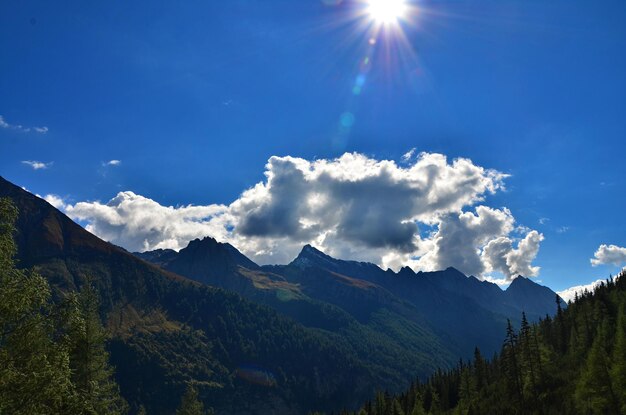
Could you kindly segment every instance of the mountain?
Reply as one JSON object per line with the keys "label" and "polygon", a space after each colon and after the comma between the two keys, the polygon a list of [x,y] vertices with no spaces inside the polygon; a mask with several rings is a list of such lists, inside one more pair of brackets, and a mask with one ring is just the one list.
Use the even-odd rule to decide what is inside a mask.
{"label": "mountain", "polygon": [[[440,290],[462,296],[474,300],[483,307],[495,312],[510,316],[518,319],[523,310],[533,320],[556,313],[555,292],[528,279],[521,276],[515,279],[506,291],[502,291],[496,284],[479,280],[472,276],[468,277],[452,267],[442,271],[416,273],[406,266],[397,273],[388,270],[384,271],[374,264],[361,262],[334,259],[309,245],[306,245],[296,259],[289,265],[301,268],[319,267],[348,276],[359,277],[374,282],[391,290],[400,295],[413,296],[416,287],[423,291],[427,282]],[[404,291],[409,288],[409,292]]]}
{"label": "mountain", "polygon": [[[339,327],[335,332],[314,327],[308,327],[268,307],[253,303],[236,294],[202,284],[162,269],[92,235],[45,201],[0,178],[0,197],[10,197],[20,211],[17,225],[18,262],[21,267],[35,269],[50,281],[56,298],[77,289],[89,280],[101,295],[102,317],[112,335],[109,347],[122,393],[135,411],[142,404],[150,414],[172,414],[189,382],[196,386],[206,404],[225,414],[303,414],[315,410],[329,411],[354,407],[381,387],[399,391],[413,375],[429,373],[454,358],[442,347],[442,354],[418,353],[418,347],[437,349],[440,345],[425,332],[419,346],[402,347],[357,322],[341,309],[311,300],[305,303],[313,313]],[[222,262],[230,267],[242,258],[231,251],[232,256]],[[165,261],[170,252],[162,252],[156,256]],[[399,328],[400,332],[416,328],[410,324]],[[288,295],[283,302],[291,303]],[[246,268],[244,273],[254,272]]]}
{"label": "mountain", "polygon": [[[505,292],[505,302],[521,311],[527,311],[528,316],[538,315],[541,317],[552,313],[544,313],[542,316],[541,311],[552,310],[555,302],[555,293],[547,287],[542,286],[535,283],[531,280],[522,276],[518,276],[509,286]],[[562,300],[562,307],[566,307],[567,303]]]}
{"label": "mountain", "polygon": [[[166,270],[174,272],[200,282],[234,291],[255,302],[264,304],[310,328],[322,329],[353,345],[355,352],[361,357],[385,372],[390,385],[406,384],[416,377],[426,376],[439,365],[447,367],[455,361],[459,351],[447,347],[430,326],[421,317],[412,305],[396,297],[385,289],[372,283],[320,270],[318,275],[305,274],[307,278],[316,280],[316,284],[308,284],[285,273],[276,273],[255,264],[229,244],[219,243],[211,237],[191,242],[175,256],[159,264]],[[161,257],[158,252],[136,253],[141,258],[154,258],[159,262]]]}
{"label": "mountain", "polygon": [[[259,267],[240,253],[234,254],[232,245],[218,243],[209,237],[201,241],[193,241],[161,267],[201,282],[235,291],[257,302],[264,303],[305,324],[333,331],[344,328],[331,321],[315,322],[311,312],[318,308],[314,315],[323,315],[318,309],[331,305],[336,312],[343,312],[363,326],[393,338],[399,322],[403,326],[416,325],[431,338],[437,338],[440,344],[453,355],[469,357],[477,345],[488,354],[499,350],[507,318],[519,324],[523,310],[532,322],[556,311],[555,292],[522,277],[525,288],[523,295],[518,289],[521,279],[517,278],[507,291],[502,291],[497,285],[466,276],[454,268],[433,272],[413,272],[408,266],[396,273],[366,262],[347,261],[336,259],[309,245],[304,246],[299,255],[290,264]],[[227,261],[231,267],[220,267],[219,273],[210,265]],[[304,313],[294,312],[295,303],[308,310]],[[404,338],[412,344],[416,342],[415,335]],[[139,255],[145,258],[155,254],[144,253]],[[381,321],[376,320],[382,314],[387,316]],[[281,301],[285,297],[292,298],[289,302]],[[203,252],[205,256],[198,256],[197,252]]]}

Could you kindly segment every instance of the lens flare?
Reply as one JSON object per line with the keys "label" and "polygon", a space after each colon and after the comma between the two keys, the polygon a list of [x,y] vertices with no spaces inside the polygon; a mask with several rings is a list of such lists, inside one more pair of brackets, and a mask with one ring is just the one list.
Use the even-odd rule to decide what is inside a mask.
{"label": "lens flare", "polygon": [[367,11],[370,17],[377,23],[386,25],[396,23],[405,16],[407,10],[407,6],[404,0],[368,0],[368,6]]}

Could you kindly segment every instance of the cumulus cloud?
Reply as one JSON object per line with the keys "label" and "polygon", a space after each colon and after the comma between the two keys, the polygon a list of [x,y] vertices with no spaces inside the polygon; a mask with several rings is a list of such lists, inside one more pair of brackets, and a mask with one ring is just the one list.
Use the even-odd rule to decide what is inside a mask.
{"label": "cumulus cloud", "polygon": [[105,204],[98,202],[81,202],[74,205],[66,206],[65,212],[74,219],[88,222],[86,229],[104,239],[121,245],[131,250],[149,250],[162,248],[181,249],[191,240],[209,235],[223,239],[228,226],[219,219],[226,213],[226,207],[220,205],[200,206],[163,206],[152,200],[131,192],[120,192],[117,196]]}
{"label": "cumulus cloud", "polygon": [[626,248],[614,245],[610,245],[602,244],[597,250],[594,254],[594,258],[590,259],[592,266],[607,265],[613,265],[620,266],[626,263]]}
{"label": "cumulus cloud", "polygon": [[122,162],[119,160],[114,159],[106,162],[103,162],[103,166],[117,166],[121,165]]}
{"label": "cumulus cloud", "polygon": [[66,206],[66,204],[63,198],[57,195],[53,194],[48,194],[43,197],[44,201],[45,200],[57,209],[64,210]]}
{"label": "cumulus cloud", "polygon": [[434,223],[441,216],[482,200],[487,193],[492,193],[503,187],[504,174],[477,166],[467,159],[456,159],[450,164],[442,154],[421,154],[415,163],[404,168],[389,160],[378,161],[359,154],[349,153],[337,159],[309,161],[290,157],[272,157],[266,167],[266,181],[245,192],[231,207],[234,214],[241,218],[238,231],[245,236],[288,236],[306,240],[318,232],[333,231],[340,239],[363,244],[368,247],[384,247],[405,250],[414,249],[415,221]]}
{"label": "cumulus cloud", "polygon": [[537,254],[543,235],[533,230],[527,231],[525,237],[519,241],[515,248],[515,241],[511,234],[516,230],[514,217],[508,209],[495,209],[479,205],[474,211],[448,215],[441,220],[437,231],[431,239],[433,246],[426,245],[426,251],[417,263],[419,269],[434,270],[452,266],[468,275],[483,276],[492,272],[500,272],[506,278],[490,279],[505,285],[518,275],[530,277],[537,276],[540,268],[531,265]]}
{"label": "cumulus cloud", "polygon": [[30,161],[26,160],[28,161],[22,161],[22,164],[28,165],[29,166],[35,170],[41,170],[46,169],[52,166],[53,162],[46,163],[38,161]]}
{"label": "cumulus cloud", "polygon": [[27,127],[17,124],[10,124],[6,121],[2,115],[0,115],[0,128],[12,130],[27,133],[31,132],[35,132],[41,134],[45,134],[49,131],[48,127],[42,126],[44,127]]}
{"label": "cumulus cloud", "polygon": [[433,270],[452,266],[468,274],[480,276],[487,270],[480,254],[480,249],[495,238],[511,233],[514,227],[514,218],[507,209],[498,210],[483,206],[478,206],[475,212],[466,212],[459,214],[450,214],[444,217],[440,223],[437,233],[433,236],[433,248],[420,259],[423,267]]}
{"label": "cumulus cloud", "polygon": [[524,238],[518,242],[517,248],[513,248],[514,242],[509,236],[501,236],[492,240],[486,244],[482,252],[481,256],[487,268],[487,272],[500,272],[506,276],[509,282],[518,275],[529,277],[537,276],[541,268],[531,265],[538,253],[541,242],[544,238],[543,234],[533,230],[526,234]]}
{"label": "cumulus cloud", "polygon": [[581,294],[585,291],[593,292],[595,288],[606,280],[599,279],[589,284],[583,285],[574,286],[564,290],[557,293],[561,298],[567,302],[574,300],[576,294]]}
{"label": "cumulus cloud", "polygon": [[[421,153],[402,167],[392,160],[378,160],[355,153],[348,153],[338,158],[311,161],[292,157],[271,157],[266,166],[266,179],[247,190],[230,205],[186,206],[162,206],[157,202],[131,192],[122,192],[107,203],[83,202],[64,208],[71,217],[87,224],[87,229],[103,238],[132,250],[147,250],[159,248],[181,249],[192,239],[209,235],[231,243],[260,263],[278,263],[290,261],[306,242],[338,257],[372,261],[387,267],[411,266],[415,269],[434,269],[454,266],[467,273],[480,276],[493,270],[501,272],[508,277],[516,273],[532,276],[540,269],[531,265],[543,236],[532,230],[514,247],[515,220],[508,210],[477,206],[486,196],[504,188],[505,174],[478,166],[468,159],[447,160],[444,155]],[[485,255],[485,247],[501,237],[498,251],[491,247]],[[432,229],[428,235],[420,235],[420,229]]]}

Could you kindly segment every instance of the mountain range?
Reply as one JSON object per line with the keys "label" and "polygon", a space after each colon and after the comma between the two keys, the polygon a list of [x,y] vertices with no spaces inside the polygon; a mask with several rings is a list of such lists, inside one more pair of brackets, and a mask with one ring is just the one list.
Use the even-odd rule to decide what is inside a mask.
{"label": "mountain range", "polygon": [[[555,292],[521,276],[517,277],[505,291],[495,284],[465,275],[453,268],[435,272],[414,272],[406,266],[398,272],[384,270],[372,263],[338,260],[307,244],[295,259],[287,265],[259,266],[228,243],[221,243],[210,237],[191,241],[188,246],[178,252],[171,250],[150,251],[134,254],[167,270],[202,283],[236,292],[245,297],[268,305],[307,325],[315,325],[315,314],[299,315],[291,303],[316,303],[331,304],[347,312],[359,322],[366,325],[382,311],[394,314],[396,322],[406,320],[431,330],[444,340],[447,349],[456,356],[469,356],[476,345],[489,354],[499,349],[507,318],[518,323],[523,311],[531,322],[556,312]],[[326,328],[321,322],[316,322],[319,327]]]}
{"label": "mountain range", "polygon": [[523,310],[531,321],[556,312],[555,292],[523,277],[517,277],[505,292],[496,285],[464,275],[453,268],[435,272],[414,272],[406,267],[396,273],[373,264],[335,259],[309,245],[288,265],[259,266],[229,244],[208,238],[192,241],[182,251],[161,250],[133,254],[94,236],[42,199],[0,177],[0,197],[10,197],[19,209],[17,241],[19,266],[34,269],[49,280],[58,298],[90,281],[99,291],[102,305],[101,316],[111,334],[109,348],[121,391],[135,412],[142,404],[151,414],[172,413],[188,383],[198,387],[202,399],[220,413],[239,414],[285,413],[292,414],[354,408],[380,390],[399,391],[417,377],[425,378],[439,368],[451,367],[458,359],[470,356],[477,345],[486,354],[500,349],[508,318],[518,323]]}

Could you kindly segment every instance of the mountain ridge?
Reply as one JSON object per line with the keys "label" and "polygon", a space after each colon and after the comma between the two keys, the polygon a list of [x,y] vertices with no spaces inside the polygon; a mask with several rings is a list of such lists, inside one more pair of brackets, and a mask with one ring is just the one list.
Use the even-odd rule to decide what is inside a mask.
{"label": "mountain ridge", "polygon": [[[556,312],[556,293],[529,280],[527,286],[533,301],[527,301],[529,293],[515,295],[517,283],[509,294],[494,283],[480,280],[472,276],[468,277],[453,267],[433,272],[415,272],[407,266],[396,272],[390,269],[384,270],[373,263],[336,259],[307,243],[292,261],[285,265],[267,265],[258,267],[252,272],[241,272],[244,267],[234,272],[223,272],[217,278],[211,270],[202,266],[187,264],[187,269],[172,267],[173,262],[163,265],[167,269],[208,284],[234,290],[251,299],[271,306],[285,312],[284,304],[276,301],[263,290],[254,290],[260,286],[258,278],[273,278],[291,287],[292,293],[331,304],[344,310],[361,322],[366,323],[372,314],[381,307],[432,328],[442,338],[454,338],[449,343],[454,345],[456,351],[464,355],[472,352],[475,344],[489,352],[498,350],[507,318],[519,324],[523,310],[532,322]],[[181,257],[187,257],[187,246],[177,253]],[[189,272],[190,266],[196,272]]]}

